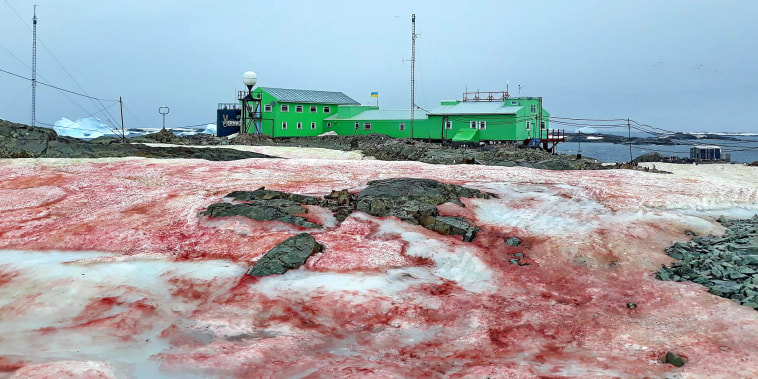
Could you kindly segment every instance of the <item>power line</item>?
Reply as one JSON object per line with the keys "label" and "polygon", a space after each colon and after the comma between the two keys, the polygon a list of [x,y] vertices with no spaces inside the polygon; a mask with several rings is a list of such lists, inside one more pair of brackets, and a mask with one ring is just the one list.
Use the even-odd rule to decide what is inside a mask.
{"label": "power line", "polygon": [[[99,98],[80,93],[52,85],[41,81],[37,81],[37,84],[43,85],[49,87],[65,92],[80,96],[91,99],[102,101],[106,101],[110,102],[119,100],[107,99]],[[2,72],[23,79],[30,81],[33,79],[1,69],[0,68],[0,72]]]}

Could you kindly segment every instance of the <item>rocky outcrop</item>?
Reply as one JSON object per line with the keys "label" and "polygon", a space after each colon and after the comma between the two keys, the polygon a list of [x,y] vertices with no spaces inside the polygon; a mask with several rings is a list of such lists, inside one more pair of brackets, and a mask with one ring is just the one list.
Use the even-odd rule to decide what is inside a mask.
{"label": "rocky outcrop", "polygon": [[323,246],[316,241],[314,237],[306,233],[302,233],[285,240],[267,252],[246,274],[257,277],[275,274],[282,274],[291,269],[297,268],[304,264],[308,257],[323,250]]}
{"label": "rocky outcrop", "polygon": [[478,228],[462,218],[439,216],[438,205],[449,202],[465,206],[458,198],[463,197],[491,198],[495,196],[490,194],[460,186],[443,183],[434,180],[407,178],[389,179],[368,182],[368,187],[359,193],[356,199],[356,210],[365,212],[373,216],[382,217],[393,216],[414,225],[421,225],[426,228],[445,235],[461,235],[464,241],[471,241],[476,235]]}
{"label": "rocky outcrop", "polygon": [[[216,161],[224,161],[254,158],[270,158],[267,155],[230,149],[209,149],[186,147],[152,147],[139,144],[124,144],[113,138],[100,138],[94,142],[82,140],[70,137],[61,137],[52,129],[46,128],[32,127],[0,120],[0,158],[88,158],[121,157],[133,156],[151,158],[185,158],[202,159]],[[172,140],[166,133],[174,135],[168,131],[161,131],[160,138],[164,140]],[[150,138],[149,142],[158,142]]]}
{"label": "rocky outcrop", "polygon": [[301,205],[314,205],[330,209],[338,221],[342,222],[354,211],[362,211],[377,217],[393,216],[414,225],[420,225],[435,232],[445,235],[461,235],[464,241],[472,241],[480,229],[461,217],[440,216],[437,206],[444,203],[449,202],[464,206],[459,197],[490,198],[494,195],[461,186],[453,185],[427,179],[396,178],[369,182],[367,187],[357,195],[346,190],[334,191],[322,198],[259,188],[253,191],[235,191],[225,196],[243,203],[218,203],[210,205],[202,214],[211,217],[225,217],[238,215],[261,221],[280,221],[307,228],[318,228],[322,227],[296,215],[307,213],[307,209]]}
{"label": "rocky outcrop", "polygon": [[324,205],[324,200],[316,197],[304,195],[287,193],[279,191],[270,190],[266,190],[265,187],[261,187],[253,191],[235,191],[225,196],[240,201],[271,200],[286,200],[308,205]]}
{"label": "rocky outcrop", "polygon": [[212,218],[235,216],[242,216],[259,221],[278,221],[287,223],[301,227],[310,229],[315,228],[322,228],[322,226],[309,221],[302,217],[296,215],[307,213],[307,209],[298,203],[287,200],[279,199],[272,200],[262,200],[236,204],[228,203],[218,203],[212,204],[201,214],[206,215]]}
{"label": "rocky outcrop", "polygon": [[691,281],[706,286],[710,293],[733,300],[738,303],[758,310],[758,214],[751,219],[741,220],[728,220],[722,216],[718,221],[728,228],[723,236],[713,236],[697,237],[686,243],[677,243],[665,250],[667,254],[678,260],[670,266],[664,266],[657,273],[656,277],[661,280],[682,281]]}

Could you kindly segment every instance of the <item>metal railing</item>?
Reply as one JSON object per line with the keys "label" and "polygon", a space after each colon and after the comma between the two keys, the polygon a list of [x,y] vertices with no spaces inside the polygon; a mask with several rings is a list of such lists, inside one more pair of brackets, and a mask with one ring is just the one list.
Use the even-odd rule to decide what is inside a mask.
{"label": "metal railing", "polygon": [[216,109],[223,110],[227,110],[225,109],[233,110],[237,110],[241,109],[241,105],[238,103],[218,103],[218,108]]}

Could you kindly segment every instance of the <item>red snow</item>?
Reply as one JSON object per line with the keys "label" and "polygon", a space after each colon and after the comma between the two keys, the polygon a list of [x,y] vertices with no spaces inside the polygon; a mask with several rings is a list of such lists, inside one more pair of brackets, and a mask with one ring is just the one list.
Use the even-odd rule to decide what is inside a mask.
{"label": "red snow", "polygon": [[[18,272],[12,262],[0,261],[0,294],[9,299],[0,306],[0,371],[42,376],[58,367],[63,374],[108,377],[119,357],[44,350],[58,336],[73,332],[100,342],[104,351],[141,350],[148,333],[158,339],[147,362],[158,362],[169,373],[240,377],[624,377],[756,377],[758,319],[755,312],[707,293],[701,285],[655,281],[653,271],[670,260],[662,251],[673,242],[684,240],[683,231],[693,219],[676,211],[706,205],[715,208],[758,203],[758,192],[747,187],[698,185],[670,176],[622,171],[584,172],[549,172],[520,168],[425,165],[411,162],[282,160],[253,159],[233,162],[127,159],[110,163],[31,160],[0,161],[0,231],[0,249],[108,252],[198,266],[196,275],[164,274],[152,286],[137,282],[124,286],[103,278],[84,301],[60,290],[66,280],[47,279],[45,270]],[[244,277],[244,269],[277,243],[303,230],[285,224],[256,222],[237,217],[211,220],[198,213],[233,190],[271,189],[320,196],[336,189],[358,190],[371,180],[403,176],[435,179],[489,191],[499,188],[522,188],[518,196],[503,189],[502,200],[463,199],[466,207],[444,203],[441,214],[470,218],[482,228],[473,244],[411,226],[412,233],[386,231],[391,222],[363,215],[350,217],[339,225],[310,231],[325,248],[294,273],[262,278]],[[73,316],[43,323],[57,312],[44,304],[46,293],[72,297]],[[229,277],[202,278],[202,264],[227,259],[237,272]],[[460,253],[428,250],[428,260],[406,255],[412,244],[430,242],[419,246],[444,246]],[[550,234],[534,232],[546,219],[546,208],[565,218]],[[660,363],[657,358],[670,350],[690,359],[683,369]],[[492,290],[470,292],[464,281],[491,277]],[[476,215],[487,207],[502,207],[506,216],[486,222]],[[530,212],[534,222],[512,223],[507,211]],[[30,330],[13,330],[3,324],[24,317],[30,318]],[[131,265],[129,259],[95,258],[91,264]],[[329,215],[310,206],[308,218],[327,224]],[[511,235],[523,240],[517,248],[504,244]],[[510,263],[515,253],[523,253],[522,266]],[[433,273],[448,272],[447,280]],[[50,356],[71,361],[52,362]],[[25,353],[23,362],[12,357]]]}

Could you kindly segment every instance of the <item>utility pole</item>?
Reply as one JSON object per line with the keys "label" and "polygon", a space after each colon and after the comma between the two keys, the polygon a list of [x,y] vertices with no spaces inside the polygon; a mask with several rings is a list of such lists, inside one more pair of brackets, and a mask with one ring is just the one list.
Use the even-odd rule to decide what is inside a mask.
{"label": "utility pole", "polygon": [[415,44],[417,36],[415,32],[415,14],[412,14],[412,47],[411,70],[411,140],[414,136],[415,118]]}
{"label": "utility pole", "polygon": [[37,29],[37,22],[36,9],[37,5],[34,5],[33,28],[33,46],[32,69],[32,108],[31,125],[32,127],[36,126],[36,87],[37,83],[36,76],[36,57]]}
{"label": "utility pole", "polygon": [[631,129],[630,124],[630,120],[628,117],[627,121],[628,131],[628,140],[629,148],[630,160],[630,164],[631,164],[633,160],[632,155],[631,136]]}
{"label": "utility pole", "polygon": [[126,142],[125,137],[124,125],[123,108],[123,104],[122,97],[119,97],[120,108],[121,112],[121,123],[122,139],[122,143],[124,143]]}

